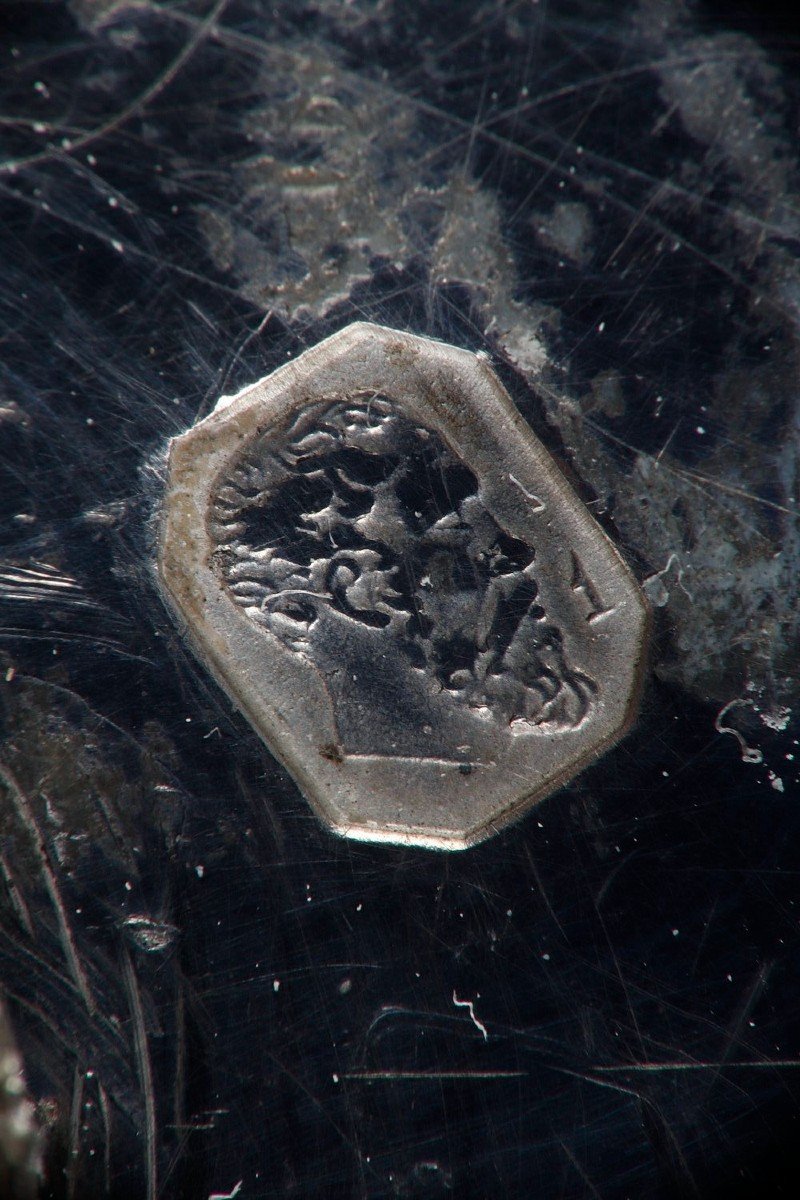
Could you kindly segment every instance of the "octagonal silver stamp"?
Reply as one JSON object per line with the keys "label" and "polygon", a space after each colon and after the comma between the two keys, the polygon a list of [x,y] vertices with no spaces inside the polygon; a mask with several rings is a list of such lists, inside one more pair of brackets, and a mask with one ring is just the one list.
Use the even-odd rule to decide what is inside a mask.
{"label": "octagonal silver stamp", "polygon": [[558,788],[626,731],[634,713],[647,638],[648,610],[635,578],[515,408],[482,355],[371,324],[355,323],[233,397],[223,396],[212,414],[171,442],[157,566],[164,593],[201,659],[295,780],[318,815],[337,833],[363,840],[460,850],[481,840]]}

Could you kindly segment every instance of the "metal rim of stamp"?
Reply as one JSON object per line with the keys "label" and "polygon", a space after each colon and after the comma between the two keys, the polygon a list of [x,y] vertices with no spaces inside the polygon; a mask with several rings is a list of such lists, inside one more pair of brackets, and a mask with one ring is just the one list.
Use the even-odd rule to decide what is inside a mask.
{"label": "metal rim of stamp", "polygon": [[518,412],[483,355],[361,321],[348,326],[235,396],[224,396],[210,415],[171,442],[159,535],[158,576],[169,607],[202,661],[294,779],[319,817],[338,834],[367,841],[459,850],[479,842],[558,789],[625,732],[635,715],[647,644],[650,610],[631,571]]}

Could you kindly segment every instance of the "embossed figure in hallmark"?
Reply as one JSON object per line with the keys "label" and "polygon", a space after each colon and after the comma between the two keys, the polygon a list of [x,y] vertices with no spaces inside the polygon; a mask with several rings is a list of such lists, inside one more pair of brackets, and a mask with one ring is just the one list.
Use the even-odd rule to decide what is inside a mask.
{"label": "embossed figure in hallmark", "polygon": [[365,392],[314,403],[287,425],[258,437],[218,482],[209,511],[215,566],[235,601],[259,627],[312,665],[326,684],[341,749],[348,754],[451,757],[458,742],[478,745],[488,733],[514,735],[579,727],[593,708],[597,685],[568,661],[556,616],[544,610],[536,581],[536,549],[506,532],[487,508],[476,473],[456,457],[437,433],[412,420],[386,395]]}

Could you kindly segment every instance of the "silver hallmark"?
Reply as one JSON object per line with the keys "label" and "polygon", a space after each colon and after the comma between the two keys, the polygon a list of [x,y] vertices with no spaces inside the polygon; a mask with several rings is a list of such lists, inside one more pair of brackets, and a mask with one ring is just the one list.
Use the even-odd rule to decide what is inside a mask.
{"label": "silver hallmark", "polygon": [[626,731],[635,709],[648,629],[647,605],[632,574],[520,415],[485,360],[463,349],[370,324],[356,322],[236,396],[222,398],[211,415],[171,442],[158,560],[160,582],[205,664],[294,778],[319,816],[339,834],[362,839],[460,850],[485,838],[560,786]]}

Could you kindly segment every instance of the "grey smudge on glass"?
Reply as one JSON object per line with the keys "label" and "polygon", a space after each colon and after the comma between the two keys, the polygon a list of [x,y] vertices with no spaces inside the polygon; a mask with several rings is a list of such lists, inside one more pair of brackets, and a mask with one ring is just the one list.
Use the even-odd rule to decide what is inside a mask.
{"label": "grey smudge on glass", "polygon": [[518,414],[483,357],[429,340],[358,322],[235,397],[222,397],[214,413],[171,443],[157,565],[165,596],[210,670],[292,774],[320,816],[340,833],[357,838],[456,849],[477,842],[551,792],[624,732],[634,715],[648,624],[646,604],[629,570]]}

